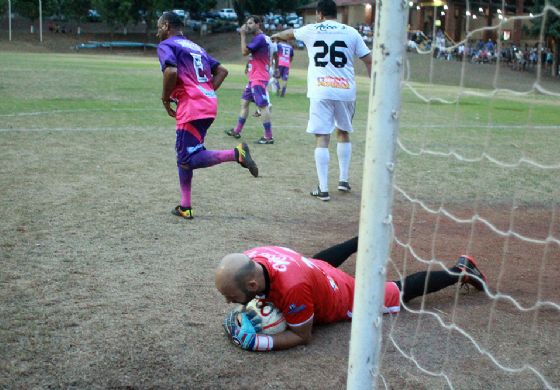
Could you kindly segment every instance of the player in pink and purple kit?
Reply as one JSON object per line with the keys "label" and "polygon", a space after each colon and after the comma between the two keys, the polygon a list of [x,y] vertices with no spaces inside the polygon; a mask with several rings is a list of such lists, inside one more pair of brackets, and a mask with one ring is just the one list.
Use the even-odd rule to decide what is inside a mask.
{"label": "player in pink and purple kit", "polygon": [[[277,91],[277,95],[281,97],[285,96],[288,81],[289,73],[290,68],[294,53],[293,47],[289,44],[285,42],[279,42],[277,45],[277,50],[275,54],[276,62],[277,66],[277,70],[274,74]],[[280,88],[280,78],[283,82]]]}
{"label": "player in pink and purple kit", "polygon": [[158,37],[161,41],[158,47],[158,55],[163,75],[162,103],[168,114],[176,119],[176,152],[181,194],[181,203],[172,210],[172,214],[188,219],[194,218],[191,203],[191,185],[194,169],[205,168],[228,161],[236,161],[243,167],[248,169],[254,177],[258,177],[258,167],[251,157],[248,146],[243,143],[230,150],[205,150],[204,141],[207,131],[217,115],[218,100],[215,92],[227,76],[228,71],[202,48],[185,37],[181,31],[183,24],[179,16],[172,12],[165,12],[158,21]]}
{"label": "player in pink and purple kit", "polygon": [[[250,16],[244,25],[240,28],[241,44],[241,51],[244,56],[251,56],[248,65],[248,82],[241,98],[241,108],[236,127],[225,131],[226,134],[235,138],[239,138],[248,116],[250,102],[254,102],[260,110],[264,131],[264,135],[254,143],[261,144],[274,144],[272,133],[271,115],[269,108],[269,101],[267,95],[267,86],[269,79],[270,56],[269,51],[269,44],[264,33],[261,29],[261,19],[257,16]],[[253,33],[254,37],[249,44],[246,44],[246,33]]]}

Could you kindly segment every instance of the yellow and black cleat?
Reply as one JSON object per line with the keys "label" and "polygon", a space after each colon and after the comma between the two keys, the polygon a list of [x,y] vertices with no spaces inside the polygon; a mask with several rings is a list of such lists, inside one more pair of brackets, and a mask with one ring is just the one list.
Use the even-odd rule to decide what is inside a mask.
{"label": "yellow and black cleat", "polygon": [[248,147],[246,143],[239,143],[235,148],[235,154],[237,161],[242,167],[247,168],[254,177],[258,177],[258,168],[255,162],[252,158]]}
{"label": "yellow and black cleat", "polygon": [[193,211],[191,207],[188,207],[184,208],[179,205],[178,205],[170,212],[174,215],[187,219],[193,219],[194,217]]}

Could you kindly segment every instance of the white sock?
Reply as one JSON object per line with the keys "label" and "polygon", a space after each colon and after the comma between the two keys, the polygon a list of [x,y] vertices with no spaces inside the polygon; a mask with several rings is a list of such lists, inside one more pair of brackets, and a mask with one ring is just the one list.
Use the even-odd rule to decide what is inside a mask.
{"label": "white sock", "polygon": [[351,159],[352,150],[352,146],[351,142],[345,143],[338,142],[337,145],[337,153],[340,173],[339,180],[340,181],[348,182],[349,174],[349,170]]}
{"label": "white sock", "polygon": [[328,148],[315,148],[315,156],[316,168],[319,181],[319,187],[322,192],[328,192],[328,174],[330,157]]}

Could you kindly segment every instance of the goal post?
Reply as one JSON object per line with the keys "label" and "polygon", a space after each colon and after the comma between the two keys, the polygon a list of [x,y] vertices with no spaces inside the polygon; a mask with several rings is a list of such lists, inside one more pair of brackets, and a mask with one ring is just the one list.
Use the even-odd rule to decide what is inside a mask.
{"label": "goal post", "polygon": [[400,87],[405,59],[406,26],[408,9],[406,1],[377,1],[374,34],[373,62],[370,87],[370,96],[366,133],[366,148],[364,162],[362,198],[356,271],[356,280],[347,385],[348,389],[375,389],[381,346],[383,308],[387,258],[389,257],[392,238],[392,220],[393,178],[396,142],[398,132],[401,97]]}

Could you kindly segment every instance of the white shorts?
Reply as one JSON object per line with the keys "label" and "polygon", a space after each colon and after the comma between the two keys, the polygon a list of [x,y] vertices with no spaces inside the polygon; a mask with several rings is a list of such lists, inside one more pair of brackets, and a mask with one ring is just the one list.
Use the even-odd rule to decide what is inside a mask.
{"label": "white shorts", "polygon": [[330,134],[334,131],[335,127],[339,129],[350,133],[353,132],[352,121],[355,111],[355,101],[342,101],[326,99],[310,99],[309,119],[307,129],[307,133],[318,134]]}

